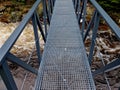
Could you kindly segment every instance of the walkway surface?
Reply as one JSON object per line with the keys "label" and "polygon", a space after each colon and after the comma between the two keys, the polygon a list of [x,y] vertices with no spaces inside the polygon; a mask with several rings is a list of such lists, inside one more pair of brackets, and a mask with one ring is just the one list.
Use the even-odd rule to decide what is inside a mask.
{"label": "walkway surface", "polygon": [[88,61],[83,43],[83,42],[80,31],[77,21],[76,16],[74,12],[74,9],[72,0],[56,0],[50,26],[48,34],[47,40],[44,51],[41,64],[39,68],[39,71],[38,76],[36,81],[35,90],[95,90],[95,87],[91,72],[90,67]]}

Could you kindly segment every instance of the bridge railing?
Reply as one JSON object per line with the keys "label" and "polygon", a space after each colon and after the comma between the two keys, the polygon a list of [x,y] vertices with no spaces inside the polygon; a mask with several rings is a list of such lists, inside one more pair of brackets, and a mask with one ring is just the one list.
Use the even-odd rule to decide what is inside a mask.
{"label": "bridge railing", "polygon": [[[24,62],[19,58],[12,54],[10,51],[17,40],[21,34],[24,30],[24,29],[31,19],[32,22],[34,33],[36,49],[39,63],[41,62],[41,58],[40,45],[38,31],[39,30],[41,34],[44,41],[45,42],[46,42],[47,32],[48,26],[47,28],[48,24],[47,26],[48,22],[50,25],[50,20],[52,13],[55,0],[49,0],[47,3],[47,0],[36,0],[36,1],[33,5],[32,7],[22,20],[19,25],[10,36],[3,45],[0,49],[0,74],[8,90],[17,90],[17,87],[14,80],[9,68],[7,61],[9,60],[9,61],[14,63],[31,72],[37,75],[37,70],[36,70],[32,67]],[[45,28],[43,30],[41,22],[39,19],[39,15],[37,13],[37,8],[40,3],[44,4],[43,5],[43,23]]]}
{"label": "bridge railing", "polygon": [[[115,35],[120,42],[120,29],[119,27],[111,18],[104,10],[96,1],[97,0],[73,0],[75,10],[77,18],[78,18],[78,23],[80,26],[81,32],[83,39],[84,43],[86,40],[86,39],[89,35],[90,31],[92,32],[92,37],[91,41],[90,50],[88,55],[88,59],[91,66],[92,62],[92,61],[94,53],[94,47],[95,49],[97,35],[98,29],[100,23],[101,17],[104,21],[105,19],[106,24],[110,27],[108,28],[111,28],[111,30]],[[105,64],[105,63],[101,55],[101,60],[103,64],[103,65],[104,66],[99,69],[93,72],[93,76],[95,76],[102,73],[105,75],[105,78],[108,85],[109,90],[110,90],[110,86],[108,82],[108,80],[105,73],[106,72],[110,71],[119,67],[120,67],[120,57],[118,58],[115,59],[117,60],[112,60],[114,61],[106,65]],[[94,8],[94,12],[90,21],[88,23],[87,20],[87,11],[88,1]],[[100,49],[99,52],[100,54]]]}

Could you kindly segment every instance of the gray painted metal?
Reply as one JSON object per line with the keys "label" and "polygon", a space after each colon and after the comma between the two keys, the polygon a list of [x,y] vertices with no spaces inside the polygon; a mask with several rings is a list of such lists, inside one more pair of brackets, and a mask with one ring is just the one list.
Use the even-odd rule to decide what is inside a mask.
{"label": "gray painted metal", "polygon": [[30,8],[30,11],[29,11],[21,22],[20,24],[11,35],[0,49],[0,67],[4,61],[5,58],[12,47],[22,32],[28,22],[31,18],[37,7],[41,1],[42,0],[37,0],[33,6],[31,10]]}
{"label": "gray painted metal", "polygon": [[52,17],[46,43],[45,48],[40,66],[39,68],[38,75],[37,80],[36,78],[35,90],[95,90],[95,86],[94,83],[90,69],[89,63],[87,58],[83,43],[83,42],[76,17],[75,12],[74,14],[74,9],[72,0],[56,0]]}
{"label": "gray painted metal", "polygon": [[12,62],[18,65],[19,66],[20,66],[29,71],[37,75],[37,73],[38,71],[33,68],[29,65],[24,62],[20,59],[14,55],[10,53],[9,52],[7,59]]}
{"label": "gray painted metal", "polygon": [[46,40],[42,27],[41,23],[39,19],[39,16],[36,12],[36,18],[39,29],[41,34],[44,41],[45,43],[46,41]]}
{"label": "gray painted metal", "polygon": [[18,90],[14,80],[11,73],[9,69],[9,67],[6,61],[5,61],[0,68],[0,74],[2,78],[2,79],[4,82],[8,90]]}
{"label": "gray painted metal", "polygon": [[88,58],[90,65],[91,65],[93,57],[93,53],[95,45],[97,34],[98,29],[99,25],[100,17],[99,13],[96,12],[94,23],[93,31],[92,36],[91,44],[90,47],[90,51],[88,57]]}
{"label": "gray painted metal", "polygon": [[[13,46],[24,29],[27,24],[32,17],[33,23],[33,25],[35,33],[35,38],[37,50],[39,59],[40,61],[40,51],[38,39],[39,39],[37,33],[38,35],[37,30],[37,24],[39,28],[42,29],[40,26],[41,25],[38,20],[38,18],[36,14],[36,9],[39,4],[41,1],[42,0],[37,0],[33,6],[30,10],[26,15],[23,20],[22,20],[20,24],[14,31],[11,35],[6,41],[2,47],[0,49],[0,74],[8,90],[17,90],[17,87],[10,71],[7,63],[7,59],[11,59],[9,61],[13,62],[17,64],[25,69],[26,69],[31,72],[35,74],[37,74],[37,71],[33,68],[27,64],[26,64],[18,58],[15,56],[11,54],[10,55],[10,51]],[[40,30],[42,35],[43,37],[44,35],[44,34],[42,30]]]}
{"label": "gray painted metal", "polygon": [[103,72],[108,72],[117,68],[120,67],[120,58],[117,58],[117,59],[103,67],[102,67],[99,69],[93,72],[93,74],[94,76],[98,74],[105,73]]}
{"label": "gray painted metal", "polygon": [[[89,0],[85,0],[82,7],[83,7],[83,11],[81,13],[81,18],[80,19],[84,20],[82,21],[81,32],[83,39],[84,37],[84,32],[86,20],[86,16],[87,10],[86,11],[87,7],[87,1]],[[83,15],[82,16],[82,14],[83,14]],[[79,22],[80,22],[80,21],[79,20]]]}
{"label": "gray painted metal", "polygon": [[120,39],[120,28],[119,27],[112,19],[104,10],[96,1],[97,0],[91,0],[89,1],[93,4],[91,5],[95,5],[94,6],[99,13],[104,19],[112,30],[115,34],[117,37],[119,41]]}
{"label": "gray painted metal", "polygon": [[46,4],[46,0],[42,0],[43,8],[43,20],[45,27],[45,38],[47,38],[47,11],[46,13],[47,9]]}
{"label": "gray painted metal", "polygon": [[37,20],[36,15],[34,12],[32,19],[32,21],[34,32],[34,34],[36,46],[37,53],[39,64],[41,62],[41,58],[40,45],[38,32],[37,23],[37,22],[36,18]]}
{"label": "gray painted metal", "polygon": [[89,33],[91,29],[92,25],[94,25],[94,23],[93,23],[95,19],[95,14],[96,16],[97,11],[95,10],[92,16],[92,18],[89,23],[86,30],[83,40],[85,42],[86,39],[89,34]]}

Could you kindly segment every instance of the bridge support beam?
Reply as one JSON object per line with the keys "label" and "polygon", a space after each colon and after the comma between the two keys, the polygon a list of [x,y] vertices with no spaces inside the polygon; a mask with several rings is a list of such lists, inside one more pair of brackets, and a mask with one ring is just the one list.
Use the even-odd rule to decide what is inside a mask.
{"label": "bridge support beam", "polygon": [[41,34],[44,41],[45,43],[46,41],[46,39],[41,25],[41,22],[40,22],[38,14],[36,12],[36,16],[37,24],[39,28]]}
{"label": "bridge support beam", "polygon": [[18,90],[12,75],[9,69],[7,62],[5,61],[2,65],[1,67],[0,65],[0,74],[8,90]]}
{"label": "bridge support beam", "polygon": [[43,19],[45,30],[45,36],[47,39],[47,16],[46,9],[47,11],[46,4],[46,0],[42,0],[43,6]]}
{"label": "bridge support beam", "polygon": [[111,63],[106,65],[103,67],[93,72],[93,76],[106,72],[110,71],[119,67],[120,67],[120,58],[117,59]]}
{"label": "bridge support beam", "polygon": [[41,60],[41,54],[40,49],[39,38],[38,34],[37,23],[36,14],[34,13],[32,17],[32,21],[33,25],[34,33],[36,46],[37,54],[39,62],[40,64]]}
{"label": "bridge support beam", "polygon": [[95,18],[93,30],[92,37],[92,42],[91,42],[89,56],[88,57],[89,63],[91,66],[93,56],[94,48],[96,40],[98,28],[100,19],[100,14],[98,13],[96,13]]}
{"label": "bridge support beam", "polygon": [[89,25],[88,23],[88,26],[84,36],[83,41],[85,42],[86,39],[89,33],[92,26],[93,26],[96,13],[96,11],[95,11],[92,16],[92,20],[91,18]]}
{"label": "bridge support beam", "polygon": [[37,75],[38,71],[37,73],[37,70],[36,70],[29,65],[24,62],[20,59],[13,55],[14,54],[9,53],[7,59],[12,62],[16,64],[29,71]]}

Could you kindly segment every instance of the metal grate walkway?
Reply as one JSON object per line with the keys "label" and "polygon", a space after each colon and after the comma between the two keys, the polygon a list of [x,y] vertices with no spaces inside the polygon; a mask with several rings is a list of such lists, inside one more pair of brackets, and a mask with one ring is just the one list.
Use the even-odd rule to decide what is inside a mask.
{"label": "metal grate walkway", "polygon": [[56,0],[52,17],[48,34],[47,40],[40,67],[39,68],[38,76],[36,82],[35,86],[35,90],[95,90],[95,87],[91,72],[90,68],[86,54],[84,47],[83,42],[79,28],[74,10],[73,4],[72,0]]}

